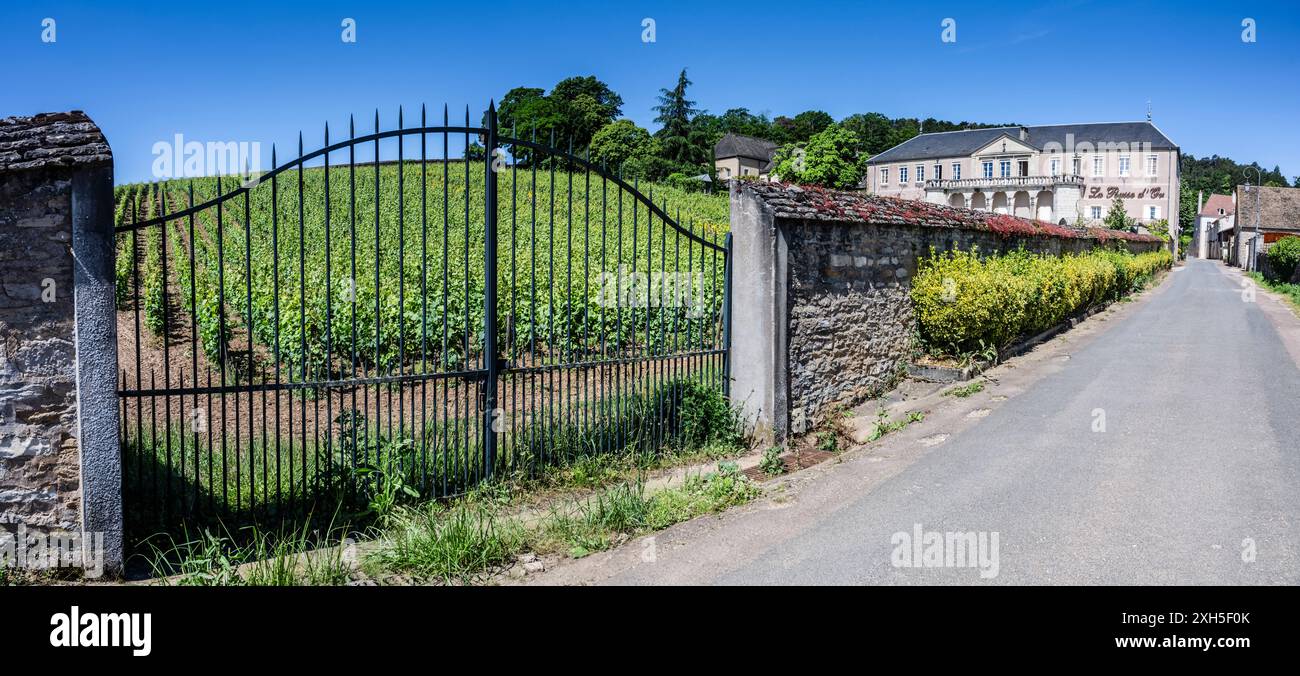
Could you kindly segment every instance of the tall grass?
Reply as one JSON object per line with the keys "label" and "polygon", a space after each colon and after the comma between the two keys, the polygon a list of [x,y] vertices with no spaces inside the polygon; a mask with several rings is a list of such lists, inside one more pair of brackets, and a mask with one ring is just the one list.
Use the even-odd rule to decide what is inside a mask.
{"label": "tall grass", "polygon": [[580,474],[576,482],[603,483],[597,474],[608,459],[635,458],[644,466],[665,453],[696,452],[714,445],[732,447],[739,441],[739,420],[710,379],[683,378],[656,384],[646,382],[620,397],[574,404],[574,415],[564,419],[538,419],[510,427],[501,438],[495,467],[487,468],[478,417],[432,420],[422,428],[390,429],[356,411],[344,411],[319,435],[280,438],[243,437],[237,448],[233,437],[243,431],[209,436],[182,431],[180,424],[159,434],[128,433],[124,449],[124,493],[129,539],[138,542],[159,532],[173,535],[226,523],[276,529],[308,522],[320,527],[319,515],[334,515],[343,527],[365,527],[400,505],[466,494],[490,476],[527,481],[560,470]]}
{"label": "tall grass", "polygon": [[435,505],[399,510],[392,519],[392,526],[381,533],[378,547],[365,561],[371,570],[406,573],[447,582],[472,582],[497,571],[526,551],[541,553],[563,552],[578,558],[613,547],[631,537],[661,529],[704,514],[715,513],[752,500],[762,492],[731,463],[720,463],[718,471],[689,476],[682,485],[650,493],[641,479],[605,488],[586,498],[572,499],[554,507],[544,518],[529,524],[470,500],[447,507]]}
{"label": "tall grass", "polygon": [[185,532],[178,537],[167,534],[160,534],[145,541],[146,550],[137,555],[145,560],[153,577],[161,583],[188,586],[312,586],[344,584],[352,577],[351,565],[345,560],[345,548],[349,543],[343,531],[327,527],[319,532],[305,525],[297,529],[273,532],[250,528],[247,533],[232,534],[220,526],[195,533]]}

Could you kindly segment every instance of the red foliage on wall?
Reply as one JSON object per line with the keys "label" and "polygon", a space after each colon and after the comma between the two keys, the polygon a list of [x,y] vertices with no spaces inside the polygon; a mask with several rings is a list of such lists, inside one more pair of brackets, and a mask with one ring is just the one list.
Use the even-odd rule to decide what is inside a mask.
{"label": "red foliage on wall", "polygon": [[1004,238],[1008,238],[1012,236],[1033,236],[1039,234],[1038,229],[1029,222],[1015,217],[1003,214],[999,214],[987,219],[986,224],[990,230]]}
{"label": "red foliage on wall", "polygon": [[1078,231],[1051,223],[1039,222],[1038,227],[1042,234],[1062,238],[1073,239],[1082,236]]}

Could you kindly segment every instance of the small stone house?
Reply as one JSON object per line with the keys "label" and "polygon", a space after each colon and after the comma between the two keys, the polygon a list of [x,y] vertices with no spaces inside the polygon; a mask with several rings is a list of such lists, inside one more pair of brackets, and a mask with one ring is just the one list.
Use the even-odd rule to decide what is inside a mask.
{"label": "small stone house", "polygon": [[1260,270],[1261,263],[1259,257],[1281,238],[1289,236],[1300,236],[1300,188],[1247,186],[1238,186],[1235,193],[1236,203],[1235,216],[1231,235],[1233,255],[1229,263],[1248,270]]}
{"label": "small stone house", "polygon": [[773,167],[773,161],[778,145],[774,142],[754,137],[727,132],[717,143],[714,150],[715,159],[714,164],[719,179],[723,181],[750,175],[760,180],[769,180]]}

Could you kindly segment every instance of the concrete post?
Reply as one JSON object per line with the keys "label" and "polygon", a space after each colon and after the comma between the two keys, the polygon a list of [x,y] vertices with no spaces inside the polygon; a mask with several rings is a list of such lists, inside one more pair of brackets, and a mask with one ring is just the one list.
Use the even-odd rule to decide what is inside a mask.
{"label": "concrete post", "polygon": [[742,190],[733,182],[730,195],[731,228],[734,254],[732,285],[732,398],[755,437],[768,445],[783,440],[789,431],[787,343],[788,335],[787,291],[788,287],[787,246],[773,215],[757,197]]}
{"label": "concrete post", "polygon": [[72,185],[72,253],[74,277],[75,333],[78,438],[80,447],[83,532],[103,534],[104,569],[111,573],[121,572],[123,563],[123,531],[121,459],[117,411],[117,340],[115,302],[113,208],[113,171],[111,165],[81,170],[74,175]]}

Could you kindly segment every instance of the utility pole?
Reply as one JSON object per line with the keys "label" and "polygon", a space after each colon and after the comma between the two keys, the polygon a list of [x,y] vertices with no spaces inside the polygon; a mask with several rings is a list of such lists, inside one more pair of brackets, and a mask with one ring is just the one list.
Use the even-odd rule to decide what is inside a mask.
{"label": "utility pole", "polygon": [[[1248,262],[1248,266],[1244,269],[1254,271],[1256,265],[1257,251],[1261,248],[1260,235],[1260,202],[1259,195],[1262,184],[1262,176],[1258,168],[1253,166],[1246,167],[1247,171],[1254,170],[1257,178],[1255,189],[1255,210],[1254,237],[1252,241],[1251,254]],[[1247,188],[1250,186],[1249,180],[1247,180]]]}

